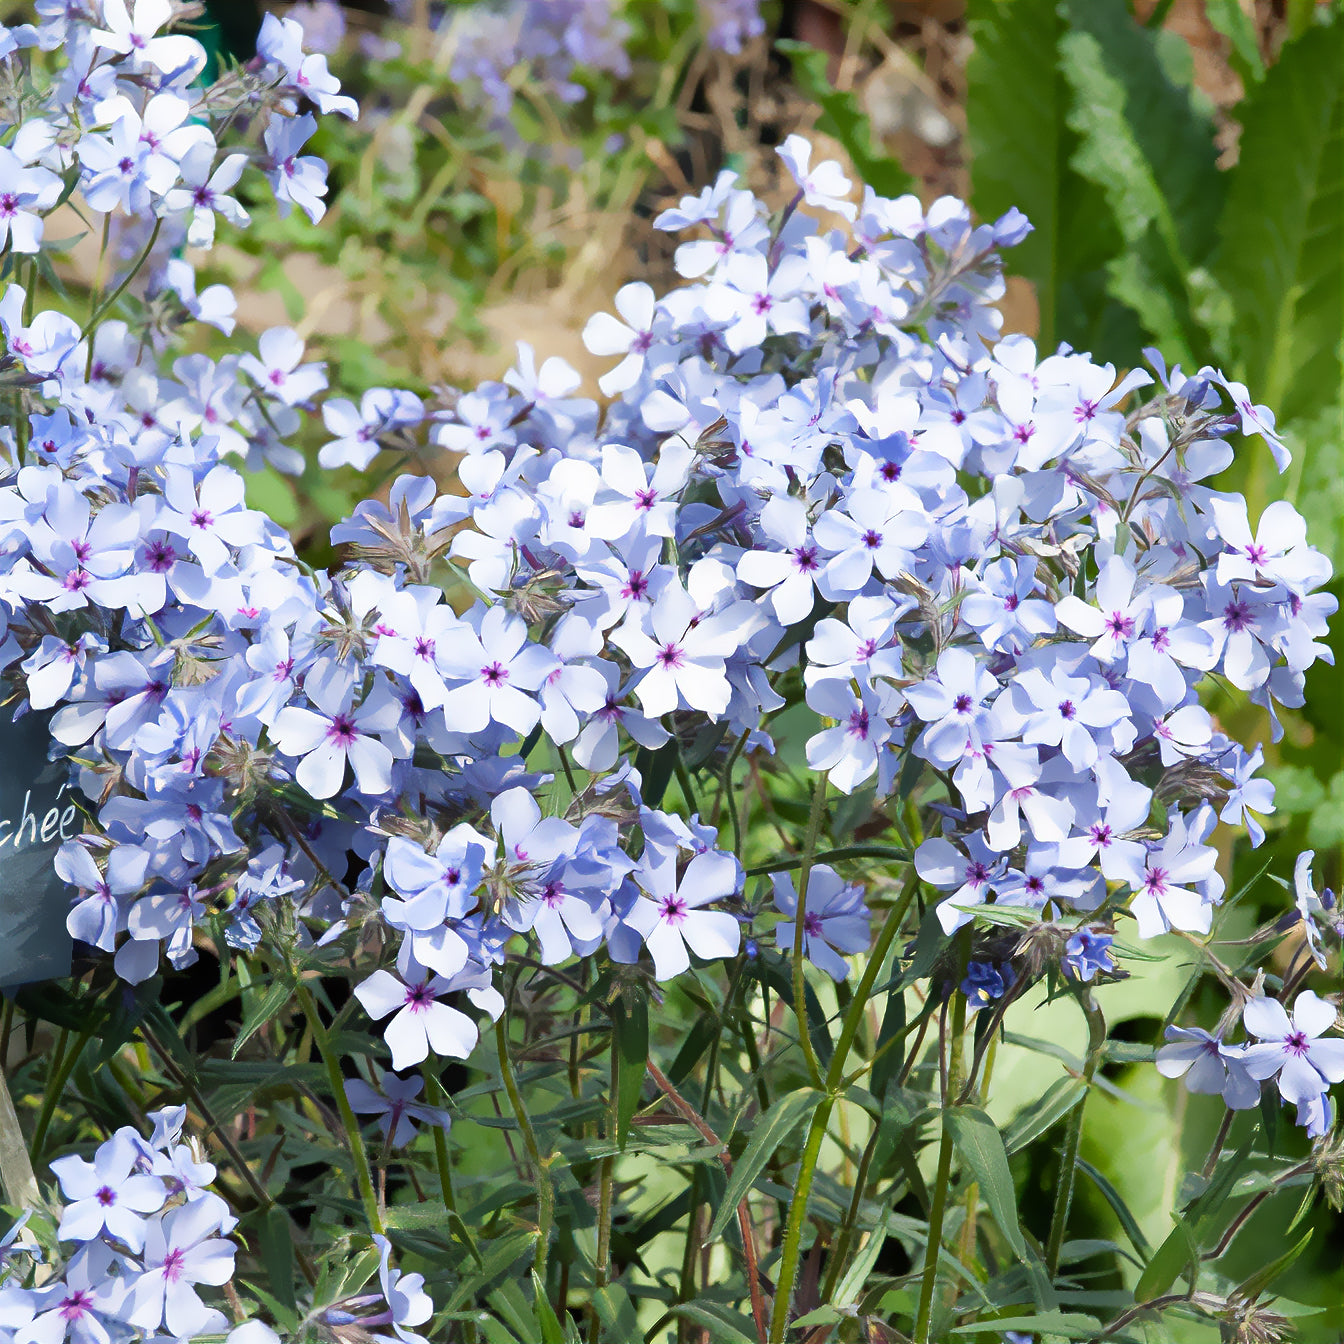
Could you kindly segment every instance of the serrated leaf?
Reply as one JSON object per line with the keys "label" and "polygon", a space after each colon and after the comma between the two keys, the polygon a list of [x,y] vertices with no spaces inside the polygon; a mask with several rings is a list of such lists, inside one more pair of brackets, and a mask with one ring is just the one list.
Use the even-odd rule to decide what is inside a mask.
{"label": "serrated leaf", "polygon": [[1213,249],[1224,183],[1217,169],[1212,123],[1192,97],[1188,47],[1171,33],[1148,31],[1134,21],[1124,0],[1072,0],[1064,6],[1071,28],[1060,40],[1060,67],[1073,93],[1067,121],[1079,140],[1070,165],[1102,191],[1125,244],[1108,265],[1111,291],[1134,310],[1170,358],[1198,365],[1206,340],[1193,311],[1188,275]]}
{"label": "serrated leaf", "polygon": [[814,1089],[792,1091],[778,1100],[755,1122],[747,1147],[735,1163],[722,1200],[714,1215],[706,1240],[713,1241],[721,1235],[740,1203],[769,1160],[805,1120],[810,1120],[824,1096]]}
{"label": "serrated leaf", "polygon": [[1286,418],[1312,414],[1338,400],[1341,379],[1339,346],[1344,323],[1344,79],[1344,22],[1336,21],[1284,46],[1276,63],[1237,114],[1244,126],[1219,227],[1222,243],[1213,268],[1239,315],[1235,331],[1238,373],[1255,394]]}
{"label": "serrated leaf", "polygon": [[1023,1264],[1029,1260],[1028,1251],[1018,1219],[1015,1192],[1003,1138],[991,1118],[980,1108],[965,1106],[948,1109],[944,1118],[950,1129],[955,1148],[974,1176],[992,1216],[1017,1257]]}
{"label": "serrated leaf", "polygon": [[1080,142],[1066,120],[1072,94],[1059,68],[1059,42],[1067,29],[1057,0],[970,0],[968,19],[974,45],[967,67],[968,140],[972,155],[972,204],[983,219],[995,219],[1014,205],[1025,212],[1035,229],[1012,253],[1011,269],[1034,284],[1039,313],[1039,347],[1051,352],[1061,338],[1106,357],[1127,356],[1142,340],[1134,314],[1107,295],[1106,264],[1122,250],[1123,242],[1103,192],[1070,166]]}

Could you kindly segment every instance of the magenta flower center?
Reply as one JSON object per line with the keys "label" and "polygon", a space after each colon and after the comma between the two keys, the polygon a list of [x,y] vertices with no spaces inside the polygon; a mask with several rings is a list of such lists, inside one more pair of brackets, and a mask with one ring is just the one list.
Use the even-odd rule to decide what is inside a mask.
{"label": "magenta flower center", "polygon": [[675,895],[669,895],[662,898],[659,908],[660,917],[667,923],[675,927],[684,922],[687,911],[687,901]]}
{"label": "magenta flower center", "polygon": [[357,736],[357,730],[353,719],[348,714],[338,714],[332,721],[326,735],[329,740],[343,747],[348,747],[353,744]]}

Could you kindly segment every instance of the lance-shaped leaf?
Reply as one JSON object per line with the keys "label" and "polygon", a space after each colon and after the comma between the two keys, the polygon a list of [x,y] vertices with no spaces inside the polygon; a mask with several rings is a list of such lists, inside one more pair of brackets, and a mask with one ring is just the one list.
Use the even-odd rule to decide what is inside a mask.
{"label": "lance-shaped leaf", "polygon": [[735,1215],[737,1207],[770,1159],[804,1122],[810,1120],[824,1096],[814,1089],[792,1091],[776,1101],[754,1125],[747,1147],[735,1163],[722,1200],[716,1211],[707,1236],[708,1242],[716,1239]]}

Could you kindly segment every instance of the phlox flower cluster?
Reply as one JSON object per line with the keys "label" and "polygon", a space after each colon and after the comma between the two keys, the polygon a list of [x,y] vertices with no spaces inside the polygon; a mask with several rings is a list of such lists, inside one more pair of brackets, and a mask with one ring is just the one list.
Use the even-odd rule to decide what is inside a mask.
{"label": "phlox flower cluster", "polygon": [[228,1236],[237,1223],[224,1200],[209,1187],[216,1171],[182,1135],[185,1106],[151,1114],[153,1133],[148,1140],[132,1127],[121,1128],[98,1147],[91,1160],[72,1154],[51,1163],[65,1201],[56,1235],[72,1248],[58,1274],[33,1275],[21,1242],[8,1244],[0,1286],[0,1336],[14,1344],[108,1344],[112,1340],[171,1338],[184,1340],[224,1332],[227,1317],[205,1299],[234,1275],[235,1246]]}
{"label": "phlox flower cluster", "polygon": [[[7,1344],[124,1344],[128,1341],[222,1336],[230,1320],[212,1301],[234,1275],[236,1247],[230,1236],[238,1223],[224,1199],[210,1187],[217,1170],[183,1134],[185,1106],[150,1113],[151,1135],[147,1140],[134,1127],[122,1127],[98,1146],[91,1159],[69,1154],[51,1163],[63,1200],[56,1237],[70,1249],[59,1266],[46,1265],[34,1239],[19,1240],[31,1211],[7,1235],[0,1250],[0,1338]],[[381,1292],[360,1296],[356,1316],[346,1301],[324,1310],[326,1324],[388,1325],[408,1344],[420,1339],[404,1328],[425,1322],[433,1310],[419,1275],[401,1275],[390,1263],[390,1244],[379,1237]],[[227,1344],[278,1344],[278,1335],[255,1318],[231,1329]]]}
{"label": "phlox flower cluster", "polygon": [[[518,946],[548,965],[598,955],[670,979],[693,965],[798,937],[799,898],[782,862],[769,914],[748,889],[736,836],[662,808],[644,778],[672,753],[772,754],[775,711],[803,703],[811,719],[798,765],[842,791],[932,798],[916,864],[947,936],[991,909],[1064,929],[1060,957],[1080,981],[1108,974],[1114,921],[1133,917],[1140,937],[1208,930],[1222,894],[1211,836],[1273,808],[1254,755],[1219,732],[1198,700],[1201,680],[1216,674],[1268,707],[1297,704],[1335,602],[1321,590],[1330,568],[1287,505],[1252,522],[1244,501],[1206,485],[1250,434],[1287,462],[1270,413],[1215,369],[1129,373],[1000,333],[1001,257],[1031,227],[1017,211],[977,228],[960,201],[855,195],[842,170],[793,136],[778,151],[797,193],[777,216],[727,173],[661,216],[685,284],[662,296],[636,282],[586,327],[588,348],[615,361],[600,382],[609,405],[580,396],[576,371],[523,345],[506,379],[427,403],[394,387],[321,403],[326,379],[291,331],[267,332],[253,355],[169,358],[169,328],[206,302],[187,263],[151,275],[140,327],[107,320],[88,332],[12,284],[0,300],[1,377],[26,399],[0,492],[0,664],[27,711],[46,711],[95,821],[57,860],[75,895],[68,927],[134,983],[193,960],[199,926],[217,918],[231,947],[389,948],[354,993],[385,1034],[394,1071],[474,1051],[482,1022],[504,1009],[496,973]],[[45,121],[66,127],[27,160],[111,209],[154,213],[206,238],[200,211],[237,225],[209,145],[238,105],[187,83],[197,63],[151,0],[109,0],[97,22],[62,12],[14,39],[11,67],[59,34],[67,60]],[[248,506],[233,458],[293,460],[297,434],[321,412],[324,466],[367,466],[383,451],[453,454],[463,494],[405,474],[331,533],[348,560],[334,575],[305,567],[280,529]],[[227,77],[251,111],[276,201],[321,213],[322,164],[299,153],[315,119],[293,115],[299,89],[321,111],[350,112],[321,57],[303,53],[297,24],[272,22],[256,69]],[[864,890],[817,866],[801,903],[804,952],[835,979],[868,941]],[[143,139],[150,100],[177,97],[202,161]],[[416,1102],[397,1083],[357,1098],[395,1136]],[[133,163],[82,156],[69,128],[88,124]],[[981,974],[971,987],[987,1002],[1015,979]],[[570,787],[531,764],[542,740]],[[14,105],[15,144],[37,123]]]}
{"label": "phlox flower cluster", "polygon": [[[1285,993],[1276,998],[1264,996],[1258,985],[1246,989],[1231,1019],[1217,1032],[1171,1026],[1166,1029],[1167,1043],[1157,1051],[1156,1066],[1165,1077],[1181,1078],[1193,1094],[1220,1095],[1231,1109],[1247,1109],[1260,1103],[1262,1083],[1273,1078],[1282,1101],[1296,1106],[1296,1119],[1313,1138],[1330,1133],[1335,1115],[1328,1089],[1344,1079],[1344,1040],[1327,1034],[1336,1026],[1338,1014],[1335,1004],[1308,989],[1297,994],[1289,1014]],[[1339,943],[1343,926],[1333,894],[1328,890],[1316,897],[1311,880],[1312,851],[1300,855],[1296,875],[1298,907],[1282,924],[1287,929],[1300,922],[1306,954],[1284,987],[1298,982],[1311,964],[1326,966],[1323,942]],[[1249,1040],[1233,1044],[1224,1038],[1238,1015]]]}

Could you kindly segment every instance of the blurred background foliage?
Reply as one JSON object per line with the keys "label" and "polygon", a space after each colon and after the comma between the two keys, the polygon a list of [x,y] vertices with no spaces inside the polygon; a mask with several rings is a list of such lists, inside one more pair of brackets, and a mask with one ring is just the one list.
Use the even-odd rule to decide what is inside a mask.
{"label": "blurred background foliage", "polygon": [[[667,241],[647,224],[660,207],[730,166],[767,198],[776,183],[775,145],[794,129],[813,134],[884,193],[961,194],[986,219],[1018,205],[1036,230],[1010,257],[1005,328],[1087,350],[1124,370],[1152,343],[1188,370],[1210,363],[1237,377],[1276,412],[1295,459],[1281,478],[1264,450],[1250,447],[1215,485],[1246,492],[1253,510],[1285,496],[1308,518],[1313,543],[1344,564],[1344,18],[1337,0],[766,0],[766,33],[732,54],[705,46],[705,9],[694,0],[626,0],[628,70],[576,70],[582,97],[564,102],[517,69],[505,113],[453,76],[457,10],[415,1],[344,9],[330,61],[363,113],[355,124],[324,117],[315,150],[332,164],[328,215],[319,228],[259,212],[257,225],[199,260],[203,279],[233,283],[244,328],[294,324],[329,366],[333,395],[356,396],[370,386],[461,387],[504,373],[520,338],[592,375],[578,332],[627,279],[674,284]],[[1102,1238],[1126,1223],[1154,1245],[1165,1237],[1173,1183],[1207,1151],[1223,1107],[1160,1079],[1146,1061],[1164,1029],[1155,1004],[1207,1023],[1219,1005],[1185,1001],[1176,951],[1111,996],[1123,1050],[1104,1067],[1104,1097],[1090,1114],[1083,1154],[1097,1175],[1080,1196]],[[1231,891],[1247,889],[1238,917],[1249,928],[1292,902],[1285,880],[1300,848],[1316,849],[1316,877],[1339,891],[1344,830],[1344,685],[1338,671],[1318,662],[1278,744],[1261,712],[1214,700],[1234,738],[1263,741],[1279,797],[1266,846],[1223,855]],[[1061,1003],[1011,1012],[991,1110],[1006,1129],[1082,1055],[1082,1027]],[[314,562],[330,560],[326,529],[371,490],[370,477],[317,470],[315,441],[303,476],[255,475],[252,501],[292,528]],[[1325,1311],[1302,1322],[1303,1340],[1344,1339],[1344,1230],[1322,1210],[1311,1245],[1275,1286],[1288,1297]],[[224,59],[247,59],[258,13],[242,0],[212,0],[202,21]],[[1012,1162],[1026,1221],[1048,1222],[1052,1168],[1040,1144],[1023,1144]],[[1281,1227],[1262,1226],[1232,1249],[1238,1277],[1284,1248]],[[378,461],[375,487],[402,469],[433,473],[451,489],[452,463],[441,455],[432,462]],[[781,720],[778,768],[787,772],[800,747]],[[1120,1257],[1095,1285],[1099,1294],[1137,1271]],[[680,1006],[688,1032],[703,1007],[674,994],[666,1018]],[[858,799],[851,829],[860,835],[873,802]],[[1303,1141],[1281,1125],[1280,1150]],[[1330,641],[1344,663],[1340,619]]]}

